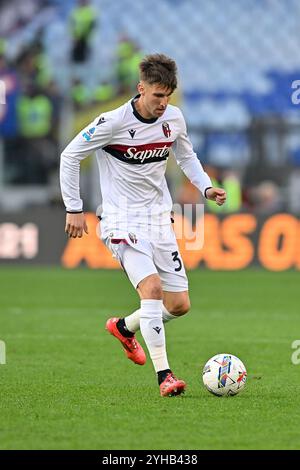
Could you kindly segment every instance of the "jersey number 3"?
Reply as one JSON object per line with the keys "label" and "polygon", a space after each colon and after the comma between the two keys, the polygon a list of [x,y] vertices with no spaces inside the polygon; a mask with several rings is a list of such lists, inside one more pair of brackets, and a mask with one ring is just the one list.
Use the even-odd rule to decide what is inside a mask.
{"label": "jersey number 3", "polygon": [[173,260],[174,262],[178,262],[178,266],[175,269],[176,272],[180,271],[182,268],[182,263],[179,257],[177,256],[179,255],[178,251],[176,251],[172,253]]}

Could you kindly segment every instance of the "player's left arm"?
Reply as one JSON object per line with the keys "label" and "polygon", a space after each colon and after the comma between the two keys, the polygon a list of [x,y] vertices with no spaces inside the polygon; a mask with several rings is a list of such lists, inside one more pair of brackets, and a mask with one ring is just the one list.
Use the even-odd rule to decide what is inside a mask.
{"label": "player's left arm", "polygon": [[216,204],[220,206],[224,204],[226,201],[226,197],[227,197],[225,189],[213,187],[207,187],[204,192],[204,196],[208,199],[216,202]]}
{"label": "player's left arm", "polygon": [[181,114],[180,123],[181,129],[173,145],[173,148],[177,162],[180,167],[189,180],[198,188],[205,198],[216,202],[217,205],[222,206],[226,201],[226,192],[223,188],[213,187],[211,180],[207,173],[203,169],[202,165],[193,149],[191,142],[187,134],[186,125],[183,117]]}

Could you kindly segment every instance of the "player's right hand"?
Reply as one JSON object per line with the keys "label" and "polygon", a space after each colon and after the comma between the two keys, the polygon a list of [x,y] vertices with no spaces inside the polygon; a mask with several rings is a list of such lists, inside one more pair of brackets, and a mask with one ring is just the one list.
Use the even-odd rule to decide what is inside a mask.
{"label": "player's right hand", "polygon": [[81,238],[84,231],[87,235],[88,233],[88,228],[85,220],[85,216],[83,212],[81,213],[68,213],[66,214],[66,218],[65,233],[67,233],[70,238],[74,238],[78,237]]}

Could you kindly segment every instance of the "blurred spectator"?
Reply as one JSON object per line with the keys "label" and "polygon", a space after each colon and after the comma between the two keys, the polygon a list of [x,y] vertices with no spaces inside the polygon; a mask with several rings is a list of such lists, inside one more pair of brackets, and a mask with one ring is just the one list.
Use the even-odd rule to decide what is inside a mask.
{"label": "blurred spectator", "polygon": [[91,100],[91,93],[89,87],[79,79],[74,77],[71,90],[71,96],[75,111],[81,109],[90,104]]}
{"label": "blurred spectator", "polygon": [[55,137],[55,128],[54,124],[56,120],[55,111],[55,107],[52,99],[40,90],[32,83],[28,83],[25,90],[19,98],[17,107],[19,130],[19,137],[14,142],[6,156],[6,164],[9,182],[13,184],[46,184],[51,173],[57,166],[57,143]]}
{"label": "blurred spectator", "polygon": [[119,41],[117,48],[116,55],[117,59],[116,70],[116,77],[118,85],[118,90],[119,94],[123,94],[132,93],[136,88],[139,78],[139,70],[138,65],[142,58],[142,55],[136,43],[132,40],[126,36],[122,36]]}
{"label": "blurred spectator", "polygon": [[75,78],[71,89],[71,95],[73,104],[75,110],[80,110],[85,108],[93,104],[101,104],[107,102],[115,97],[115,89],[113,85],[107,82],[104,82],[93,88],[90,87],[80,80]]}
{"label": "blurred spectator", "polygon": [[21,135],[26,138],[39,138],[48,136],[52,131],[54,122],[53,121],[53,106],[50,99],[44,94],[33,84],[28,84],[25,93],[20,98],[18,104],[18,113],[20,132]]}
{"label": "blurred spectator", "polygon": [[17,64],[21,79],[26,81],[30,80],[32,82],[37,86],[46,90],[50,83],[52,79],[52,75],[49,63],[48,58],[43,48],[42,43],[38,40],[36,40],[27,47],[19,56],[17,60]]}
{"label": "blurred spectator", "polygon": [[74,63],[84,63],[90,58],[90,46],[92,33],[96,25],[96,12],[95,10],[88,0],[78,0],[78,4],[71,12],[70,19],[70,23],[72,42],[71,61]]}
{"label": "blurred spectator", "polygon": [[250,200],[252,204],[252,209],[255,213],[262,214],[267,214],[277,212],[283,210],[284,208],[283,200],[279,186],[272,181],[266,181],[263,181],[249,191]]}
{"label": "blurred spectator", "polygon": [[212,201],[207,200],[207,206],[211,212],[220,213],[232,213],[237,212],[241,209],[242,203],[242,197],[241,184],[239,176],[237,172],[232,169],[223,169],[219,167],[206,166],[205,170],[211,178],[212,185],[225,189],[227,196],[226,204],[222,206],[217,206],[216,204],[212,204]]}
{"label": "blurred spectator", "polygon": [[38,86],[46,89],[50,83],[52,79],[52,73],[47,55],[40,40],[36,40],[34,44],[33,43],[31,47],[31,51],[34,56],[35,77],[35,81]]}
{"label": "blurred spectator", "polygon": [[93,100],[94,102],[99,104],[104,103],[114,98],[115,96],[115,89],[113,85],[111,83],[107,82],[103,82],[96,87],[93,93]]}

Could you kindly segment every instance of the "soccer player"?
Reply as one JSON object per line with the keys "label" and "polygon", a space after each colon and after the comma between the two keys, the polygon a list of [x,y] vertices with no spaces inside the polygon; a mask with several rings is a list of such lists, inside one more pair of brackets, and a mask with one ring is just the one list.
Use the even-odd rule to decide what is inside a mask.
{"label": "soccer player", "polygon": [[60,175],[62,194],[67,213],[65,231],[71,237],[82,237],[84,231],[88,234],[79,187],[80,161],[92,152],[96,151],[102,195],[101,237],[121,265],[140,297],[140,308],[124,318],[109,318],[106,324],[107,331],[120,341],[128,359],[142,366],[146,360],[145,352],[135,337],[135,332],[140,329],[156,372],[161,396],[180,395],[187,385],[173,374],[167,358],[164,323],[176,319],[188,312],[190,305],[187,278],[171,223],[170,217],[172,202],[165,178],[166,165],[171,147],[174,151],[177,163],[189,179],[206,198],[221,206],[227,198],[224,189],[213,187],[211,181],[194,152],[186,131],[186,125],[181,111],[176,107],[168,104],[170,97],[177,86],[177,66],[172,59],[162,54],[147,55],[140,63],[140,81],[138,85],[138,95],[118,108],[102,114],[75,137],[62,153]]}

